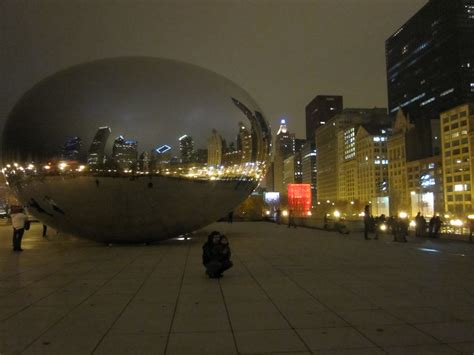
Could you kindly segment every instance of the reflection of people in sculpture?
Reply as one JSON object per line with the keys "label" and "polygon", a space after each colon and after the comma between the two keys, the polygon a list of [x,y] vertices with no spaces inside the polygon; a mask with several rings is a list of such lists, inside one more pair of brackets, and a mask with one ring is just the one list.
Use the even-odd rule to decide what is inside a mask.
{"label": "reflection of people in sculpture", "polygon": [[35,199],[31,198],[29,202],[29,206],[35,209],[38,213],[42,213],[46,214],[50,216],[54,216],[50,213],[49,213],[39,205],[39,204]]}
{"label": "reflection of people in sculpture", "polygon": [[203,254],[202,258],[203,264],[206,269],[206,274],[211,278],[218,278],[223,276],[222,273],[234,265],[230,259],[231,253],[228,241],[225,235],[221,235],[218,231],[213,231],[208,237],[207,242],[203,246]]}
{"label": "reflection of people in sculpture", "polygon": [[59,213],[61,214],[65,214],[63,210],[59,207],[51,197],[47,196],[45,196],[44,199],[46,202],[50,204],[54,211]]}

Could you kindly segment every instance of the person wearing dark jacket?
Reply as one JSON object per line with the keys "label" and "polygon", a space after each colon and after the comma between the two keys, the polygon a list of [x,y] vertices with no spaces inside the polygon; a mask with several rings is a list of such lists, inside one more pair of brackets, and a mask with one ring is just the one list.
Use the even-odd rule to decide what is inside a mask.
{"label": "person wearing dark jacket", "polygon": [[203,264],[206,269],[206,274],[211,278],[215,278],[222,277],[222,273],[233,266],[233,264],[230,259],[231,253],[228,241],[226,237],[222,235],[217,231],[213,231],[208,237],[207,242],[203,246],[203,254],[202,258]]}

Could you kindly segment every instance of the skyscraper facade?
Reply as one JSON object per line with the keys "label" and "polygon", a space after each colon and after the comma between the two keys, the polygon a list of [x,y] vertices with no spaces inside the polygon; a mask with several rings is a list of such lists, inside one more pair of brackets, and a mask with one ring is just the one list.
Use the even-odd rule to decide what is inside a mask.
{"label": "skyscraper facade", "polygon": [[109,135],[110,137],[111,130],[108,126],[99,127],[99,128],[95,135],[88,152],[87,162],[91,168],[98,167],[104,163],[105,155],[105,148]]}
{"label": "skyscraper facade", "polygon": [[223,142],[222,138],[214,128],[211,135],[207,141],[207,147],[208,153],[207,162],[208,166],[216,167],[221,165],[223,153]]}
{"label": "skyscraper facade", "polygon": [[193,138],[187,135],[184,135],[179,138],[179,144],[181,160],[182,163],[188,163],[193,161],[194,149],[194,143]]}
{"label": "skyscraper facade", "polygon": [[392,116],[400,109],[410,116],[412,121],[438,119],[441,112],[474,99],[474,0],[430,0],[427,4],[386,40],[386,63],[389,111]]}
{"label": "skyscraper facade", "polygon": [[386,113],[386,109],[380,108],[367,109],[359,108],[346,108],[341,113],[336,115],[325,124],[321,126],[317,129],[315,138],[317,155],[316,154],[317,177],[318,192],[317,193],[318,201],[325,201],[329,200],[331,202],[347,198],[347,196],[353,196],[354,191],[348,191],[344,188],[339,188],[343,185],[348,186],[355,184],[355,168],[354,164],[345,164],[347,161],[354,160],[356,156],[356,149],[355,134],[361,124],[373,124],[383,125],[389,123],[389,118]]}
{"label": "skyscraper facade", "polygon": [[135,140],[125,140],[124,136],[120,136],[115,139],[112,151],[112,160],[117,164],[120,169],[129,169],[135,166],[137,162],[138,148],[138,142]]}
{"label": "skyscraper facade", "polygon": [[285,193],[283,181],[284,160],[291,155],[294,154],[295,148],[295,136],[288,131],[287,125],[285,119],[281,119],[279,129],[275,141],[274,164],[274,185],[275,191]]}
{"label": "skyscraper facade", "polygon": [[315,130],[320,126],[325,124],[331,118],[335,115],[341,113],[343,108],[343,97],[336,95],[318,95],[307,105],[305,110],[306,114],[306,140],[314,140],[315,136]]}
{"label": "skyscraper facade", "polygon": [[445,211],[459,216],[463,215],[472,214],[474,211],[473,207],[474,193],[473,185],[474,179],[474,106],[473,103],[458,106],[441,114],[442,134],[443,151],[442,156],[444,187],[444,195]]}

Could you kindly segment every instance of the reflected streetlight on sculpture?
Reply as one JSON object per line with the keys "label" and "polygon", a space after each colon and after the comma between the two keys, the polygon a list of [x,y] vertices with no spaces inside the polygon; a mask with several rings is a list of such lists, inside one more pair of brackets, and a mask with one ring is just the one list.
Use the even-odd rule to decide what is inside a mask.
{"label": "reflected streetlight on sculpture", "polygon": [[57,229],[94,240],[108,242],[136,242],[161,240],[198,229],[225,215],[248,196],[264,175],[271,150],[271,135],[269,127],[255,101],[240,87],[219,75],[193,65],[159,58],[125,57],[97,61],[76,66],[57,73],[37,84],[21,98],[10,114],[3,133],[3,171],[8,182],[20,201],[41,221]]}

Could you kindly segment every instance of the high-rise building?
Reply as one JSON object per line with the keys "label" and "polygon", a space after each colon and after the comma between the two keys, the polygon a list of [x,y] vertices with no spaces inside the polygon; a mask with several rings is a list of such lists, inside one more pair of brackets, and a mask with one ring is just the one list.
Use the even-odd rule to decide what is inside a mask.
{"label": "high-rise building", "polygon": [[112,161],[116,163],[120,169],[130,169],[136,167],[138,151],[138,142],[135,140],[125,140],[124,136],[120,136],[115,139],[113,146],[112,153]]}
{"label": "high-rise building", "polygon": [[111,132],[110,128],[106,126],[99,128],[95,135],[88,152],[87,161],[88,165],[92,168],[95,168],[103,164],[105,159],[105,148],[106,144]]}
{"label": "high-rise building", "polygon": [[69,160],[78,160],[79,158],[82,142],[81,138],[77,137],[73,137],[69,139],[68,139],[64,146],[62,150],[62,159]]}
{"label": "high-rise building", "polygon": [[142,152],[139,157],[139,170],[142,172],[146,172],[147,174],[150,170],[150,154],[147,152]]}
{"label": "high-rise building", "polygon": [[386,40],[386,65],[388,92],[389,112],[392,116],[400,109],[404,110],[414,122],[439,118],[441,112],[474,99],[474,0],[431,0]]}
{"label": "high-rise building", "polygon": [[[317,154],[316,158],[318,191],[317,196],[319,201],[328,201],[332,202],[341,199],[346,199],[348,195],[353,196],[354,192],[350,192],[346,193],[342,185],[348,186],[354,182],[355,176],[354,165],[350,171],[346,169],[347,175],[342,175],[344,163],[355,158],[355,133],[361,124],[369,124],[371,123],[381,125],[390,123],[387,115],[386,110],[377,108],[371,109],[347,108],[332,118],[325,124],[319,127],[316,131],[315,141]],[[344,168],[350,168],[347,164]]]}
{"label": "high-rise building", "polygon": [[252,141],[251,154],[251,161],[256,163],[260,166],[264,162],[266,161],[271,150],[272,143],[271,142],[271,133],[265,120],[260,112],[256,111],[252,113],[249,108],[238,100],[234,98],[232,98],[233,103],[241,110],[251,123],[251,137]]}
{"label": "high-rise building", "polygon": [[307,105],[305,110],[306,114],[306,140],[314,140],[315,136],[315,131],[318,127],[327,123],[333,116],[342,112],[343,106],[343,97],[336,95],[318,95]]}
{"label": "high-rise building", "polygon": [[474,190],[473,188],[474,176],[474,105],[473,103],[458,106],[441,114],[442,136],[442,152],[444,187],[444,193],[445,211],[452,213],[460,217],[474,212],[472,204],[474,199]]}
{"label": "high-rise building", "polygon": [[237,148],[241,153],[241,163],[243,164],[252,161],[252,137],[249,131],[242,122],[239,122],[239,132],[237,136]]}
{"label": "high-rise building", "polygon": [[223,150],[223,142],[222,138],[214,128],[211,135],[207,141],[207,148],[208,152],[207,163],[209,167],[213,166],[214,167],[220,166],[222,162]]}
{"label": "high-rise building", "polygon": [[274,179],[273,179],[275,191],[282,193],[285,193],[285,189],[283,184],[283,180],[284,160],[291,155],[294,154],[295,144],[295,139],[294,134],[289,133],[285,119],[281,119],[279,129],[276,136],[274,150]]}
{"label": "high-rise building", "polygon": [[187,163],[192,162],[194,154],[194,142],[191,136],[189,136],[185,134],[179,138],[180,155],[182,164],[183,163]]}
{"label": "high-rise building", "polygon": [[356,183],[356,198],[363,206],[368,203],[372,203],[372,214],[388,214],[388,164],[387,145],[388,139],[391,129],[389,125],[365,124],[360,126],[356,133],[355,142],[355,161],[357,162]]}
{"label": "high-rise building", "polygon": [[316,182],[317,184],[316,176],[317,172],[316,159],[316,149],[314,141],[307,140],[303,146],[301,152],[302,180],[301,178],[302,183],[310,184],[313,207],[315,207],[316,201],[317,187]]}

